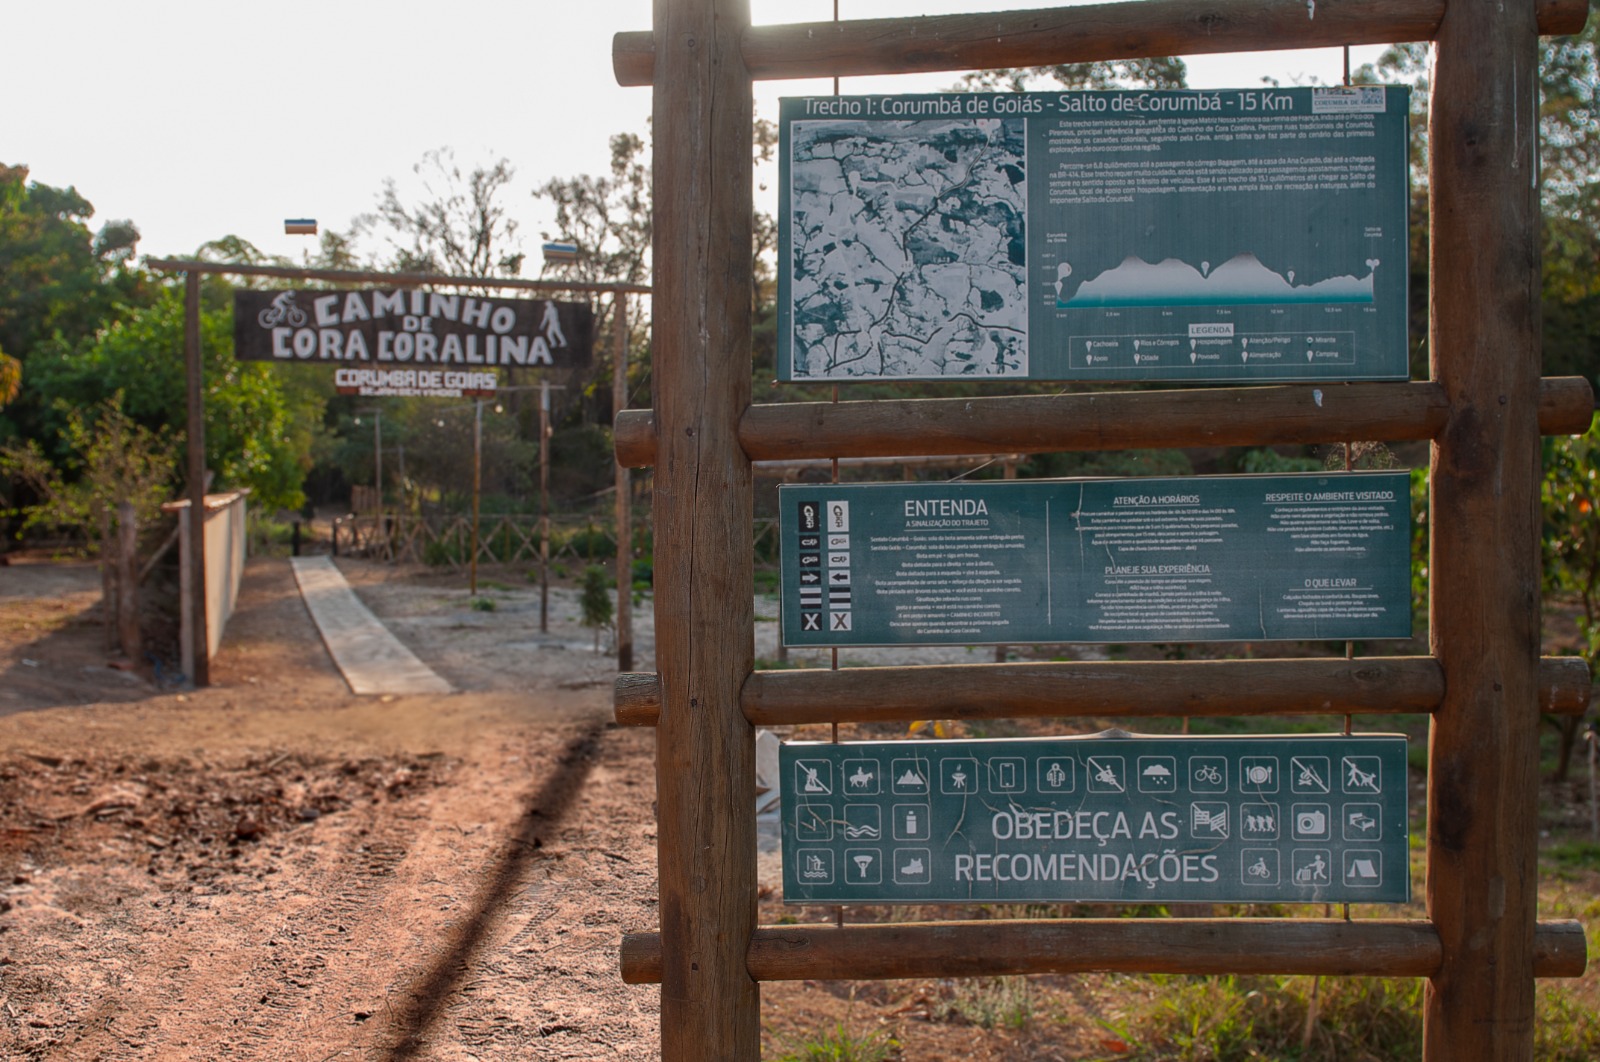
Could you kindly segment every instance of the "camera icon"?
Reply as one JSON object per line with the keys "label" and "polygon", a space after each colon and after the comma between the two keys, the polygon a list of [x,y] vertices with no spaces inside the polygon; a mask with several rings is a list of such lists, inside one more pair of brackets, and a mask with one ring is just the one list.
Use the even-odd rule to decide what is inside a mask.
{"label": "camera icon", "polygon": [[1330,813],[1327,805],[1315,804],[1300,804],[1293,807],[1293,837],[1297,840],[1327,840],[1330,836]]}

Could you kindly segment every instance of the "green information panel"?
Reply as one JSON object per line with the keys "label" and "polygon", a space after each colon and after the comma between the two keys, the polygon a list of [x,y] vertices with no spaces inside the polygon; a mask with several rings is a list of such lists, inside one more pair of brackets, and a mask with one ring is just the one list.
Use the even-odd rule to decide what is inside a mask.
{"label": "green information panel", "polygon": [[1213,91],[1131,91],[793,98],[780,104],[779,375],[784,381],[981,377],[1057,380],[1397,380],[1407,377],[1408,91],[1400,87],[1367,86]]}
{"label": "green information panel", "polygon": [[786,744],[781,748],[784,899],[788,903],[1065,902],[1406,902],[1409,898],[1406,738],[1397,735],[1334,737],[1165,738],[1103,737],[1014,740]]}
{"label": "green information panel", "polygon": [[1327,640],[1410,637],[1410,479],[1405,471],[1300,475],[781,486],[782,633],[788,646]]}

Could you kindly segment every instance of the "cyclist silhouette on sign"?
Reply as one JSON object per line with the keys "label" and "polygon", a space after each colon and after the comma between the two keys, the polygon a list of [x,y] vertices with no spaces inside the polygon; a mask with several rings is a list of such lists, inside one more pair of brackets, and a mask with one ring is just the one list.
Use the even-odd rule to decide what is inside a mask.
{"label": "cyclist silhouette on sign", "polygon": [[295,291],[283,291],[273,298],[271,306],[258,313],[258,322],[262,328],[271,328],[283,323],[296,328],[304,326],[308,320],[306,313],[294,304]]}

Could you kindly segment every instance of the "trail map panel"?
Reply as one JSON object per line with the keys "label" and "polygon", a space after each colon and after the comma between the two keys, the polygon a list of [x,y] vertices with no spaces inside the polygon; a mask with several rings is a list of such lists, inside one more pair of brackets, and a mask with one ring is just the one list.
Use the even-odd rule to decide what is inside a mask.
{"label": "trail map panel", "polygon": [[1405,471],[1332,474],[890,484],[829,484],[780,486],[782,629],[787,646],[1334,640],[1410,637],[1410,479]]}
{"label": "trail map panel", "polygon": [[1406,738],[1395,734],[1338,737],[1158,738],[1153,737],[785,744],[780,748],[784,899],[786,903],[1073,902],[1406,902],[1409,898]]}
{"label": "trail map panel", "polygon": [[1408,91],[1401,87],[969,94],[785,99],[780,110],[779,378],[789,381],[969,377],[1057,380],[1282,381],[1400,379],[1407,377]]}

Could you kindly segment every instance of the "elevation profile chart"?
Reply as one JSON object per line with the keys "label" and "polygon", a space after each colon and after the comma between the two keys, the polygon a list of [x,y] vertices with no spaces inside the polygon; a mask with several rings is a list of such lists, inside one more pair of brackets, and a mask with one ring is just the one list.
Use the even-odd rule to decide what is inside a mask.
{"label": "elevation profile chart", "polygon": [[1208,91],[963,94],[787,99],[780,113],[779,376],[788,381],[960,378],[1121,381],[1331,381],[1404,379],[1407,375],[1407,90],[1401,86]]}

